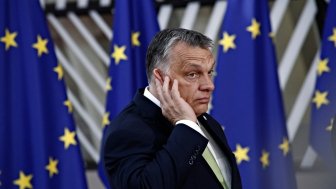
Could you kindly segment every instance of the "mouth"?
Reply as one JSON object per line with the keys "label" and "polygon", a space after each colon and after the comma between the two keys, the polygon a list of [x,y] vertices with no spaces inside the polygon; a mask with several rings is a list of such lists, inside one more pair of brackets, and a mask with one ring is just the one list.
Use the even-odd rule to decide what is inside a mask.
{"label": "mouth", "polygon": [[198,102],[202,104],[208,104],[210,100],[210,98],[206,97],[202,98],[197,99]]}

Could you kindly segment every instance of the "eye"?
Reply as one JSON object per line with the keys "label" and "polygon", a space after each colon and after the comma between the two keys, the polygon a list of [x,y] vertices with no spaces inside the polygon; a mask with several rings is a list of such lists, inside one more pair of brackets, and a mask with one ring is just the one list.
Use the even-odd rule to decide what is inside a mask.
{"label": "eye", "polygon": [[192,79],[200,77],[199,76],[199,74],[195,72],[190,72],[192,73],[188,73],[187,76],[187,77]]}

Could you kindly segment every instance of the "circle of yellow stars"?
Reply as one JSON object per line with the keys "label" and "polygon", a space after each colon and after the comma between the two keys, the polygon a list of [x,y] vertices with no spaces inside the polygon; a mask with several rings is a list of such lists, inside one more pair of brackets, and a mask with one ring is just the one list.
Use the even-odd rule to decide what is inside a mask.
{"label": "circle of yellow stars", "polygon": [[[3,43],[7,52],[12,48],[16,48],[19,46],[16,40],[17,36],[18,36],[18,32],[12,31],[10,29],[6,28],[3,36],[0,36],[0,44]],[[13,185],[17,185],[21,189],[27,189],[33,188],[32,182],[33,174],[27,173],[20,169],[19,173],[18,178],[13,181]],[[40,57],[44,54],[48,54],[48,47],[47,49],[48,39],[44,38],[40,35],[36,35],[36,41],[32,44],[32,48],[37,51],[37,56]],[[71,131],[65,127],[63,135],[59,137],[59,140],[64,143],[64,148],[67,149],[72,145],[77,145],[75,137],[75,131]],[[49,162],[45,165],[45,170],[49,172],[49,176],[50,178],[59,173],[58,166],[59,160],[55,158],[49,157]],[[62,80],[64,75],[63,67],[59,64],[52,69],[57,75],[57,80]],[[66,100],[62,103],[67,107],[69,113],[72,113],[73,109],[72,104],[70,100]]]}
{"label": "circle of yellow stars", "polygon": [[[224,31],[222,35],[222,37],[219,41],[219,46],[220,44],[223,48],[223,52],[225,53],[229,51],[231,48],[232,50],[236,49],[236,47],[235,40],[237,36],[234,34],[230,34],[226,31]],[[261,25],[254,17],[251,21],[251,25],[250,25],[246,27],[246,31],[251,33],[251,36],[253,40],[257,38],[257,36],[261,35],[261,30],[260,32]]]}
{"label": "circle of yellow stars", "polygon": [[[27,189],[32,189],[33,187],[31,183],[33,176],[32,174],[26,174],[21,170],[19,173],[19,178],[13,181],[13,184],[18,186],[20,189],[24,189],[29,188]],[[58,160],[51,157],[49,157],[49,161],[48,165],[46,165],[45,169],[49,172],[49,176],[50,178],[54,176],[52,175],[58,174],[58,170],[57,166],[58,164]]]}
{"label": "circle of yellow stars", "polygon": [[[18,47],[16,40],[15,40],[18,34],[17,32],[12,32],[8,29],[5,30],[5,34],[4,36],[0,38],[0,41],[5,44],[5,50],[7,51],[12,47]],[[37,35],[37,41],[33,44],[32,45],[33,48],[37,50],[38,56],[41,57],[43,53],[46,54],[48,54],[48,47],[47,49],[48,40],[47,38],[43,38],[39,35]]]}
{"label": "circle of yellow stars", "polygon": [[[235,34],[231,34],[226,31],[224,31],[222,35],[222,37],[219,41],[219,46],[220,44],[223,48],[223,52],[226,53],[230,50],[233,50],[237,48],[236,45],[235,41],[237,37]],[[244,162],[248,162],[250,161],[250,157],[249,152],[250,152],[250,148],[246,146],[246,147],[241,146],[241,144],[236,144],[236,148],[234,152],[233,152],[236,158],[237,164],[239,165],[243,163]],[[261,30],[260,32],[261,24],[254,18],[253,18],[250,25],[246,27],[246,31],[251,33],[251,37],[254,41],[260,34],[261,36]],[[260,162],[262,167],[265,168],[269,167],[270,163],[270,153],[263,149],[259,159]],[[282,154],[286,157],[290,150],[290,147],[288,139],[284,136],[282,143],[277,147],[282,151]],[[270,33],[269,37],[273,38],[275,36]],[[328,71],[328,69],[323,68],[320,70],[327,71]]]}
{"label": "circle of yellow stars", "polygon": [[[315,104],[316,109],[318,110],[324,106],[326,106],[330,104],[330,102],[328,98],[329,92],[316,89],[312,99],[312,103]],[[329,59],[325,57],[325,58],[320,57],[322,58],[317,62],[317,73],[318,77],[322,77],[324,74],[332,72],[331,71],[331,69],[328,64],[329,64]],[[328,37],[328,41],[332,42],[334,45],[335,48],[336,46],[336,27],[333,27],[332,31],[331,32],[332,34]],[[331,118],[330,121],[329,125],[323,127],[321,127],[325,129],[325,131],[330,132],[332,131],[333,127],[334,118]]]}
{"label": "circle of yellow stars", "polygon": [[[237,164],[239,165],[242,164],[245,160],[245,162],[249,162],[250,160],[250,154],[249,156],[250,148],[247,146],[244,147],[240,145],[242,144],[236,144],[236,148],[234,152],[233,152],[235,156]],[[263,168],[267,168],[270,164],[270,159],[269,161],[270,153],[263,149],[260,157],[259,160]],[[290,145],[288,139],[285,137],[284,137],[282,142],[278,147],[281,151],[284,157],[286,157],[288,154],[290,150]]]}
{"label": "circle of yellow stars", "polygon": [[[28,188],[29,189],[33,188],[31,181],[33,177],[33,175],[31,174],[26,174],[21,170],[19,173],[19,178],[13,181],[13,184],[18,186],[20,189],[24,189]],[[64,142],[64,148],[67,149],[71,146],[69,145],[77,145],[77,143],[75,137],[75,131],[72,131],[72,132],[67,128],[64,129],[64,134],[61,136],[59,138],[60,141]],[[50,178],[59,173],[58,166],[58,160],[51,157],[49,157],[49,162],[45,167],[45,169],[49,172],[49,176]]]}
{"label": "circle of yellow stars", "polygon": [[[114,59],[115,65],[119,65],[120,61],[123,60],[128,60],[128,58],[126,54],[125,53],[126,49],[127,49],[126,45],[120,45],[114,44],[113,49],[113,53],[112,51],[111,57]],[[131,35],[131,45],[134,47],[140,47],[141,45],[139,38],[141,34],[137,31],[138,32],[132,32]]]}
{"label": "circle of yellow stars", "polygon": [[[119,65],[122,60],[127,61],[128,59],[126,52],[127,46],[125,45],[120,45],[114,44],[113,49],[113,53],[112,51],[111,57],[114,59],[115,65]],[[132,32],[131,35],[130,40],[131,38],[131,43],[132,47],[140,47],[141,45],[141,43],[139,39],[141,34],[140,32],[136,31],[137,32]],[[103,114],[101,123],[104,128],[110,124],[110,113],[107,111]],[[105,91],[108,92],[113,90],[112,84],[112,78],[111,76],[106,79],[105,87]]]}

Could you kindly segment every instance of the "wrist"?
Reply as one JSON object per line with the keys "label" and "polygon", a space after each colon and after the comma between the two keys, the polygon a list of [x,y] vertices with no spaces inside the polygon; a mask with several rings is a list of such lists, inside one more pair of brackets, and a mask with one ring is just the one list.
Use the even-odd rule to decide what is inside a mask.
{"label": "wrist", "polygon": [[177,121],[176,120],[175,125],[182,124],[184,124],[190,126],[188,125],[198,126],[197,122],[187,119],[182,119]]}

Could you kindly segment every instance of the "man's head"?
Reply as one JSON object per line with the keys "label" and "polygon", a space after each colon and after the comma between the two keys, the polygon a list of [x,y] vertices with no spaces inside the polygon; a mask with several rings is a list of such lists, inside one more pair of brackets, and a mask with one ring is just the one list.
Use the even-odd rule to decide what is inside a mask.
{"label": "man's head", "polygon": [[147,77],[151,86],[154,82],[154,77],[158,79],[162,84],[164,76],[168,76],[171,80],[176,79],[179,83],[179,91],[181,96],[193,109],[197,116],[207,111],[211,93],[214,88],[212,81],[212,76],[214,65],[214,59],[212,54],[213,42],[209,38],[198,32],[178,28],[180,29],[167,29],[160,32],[153,39],[147,51],[146,67]]}

